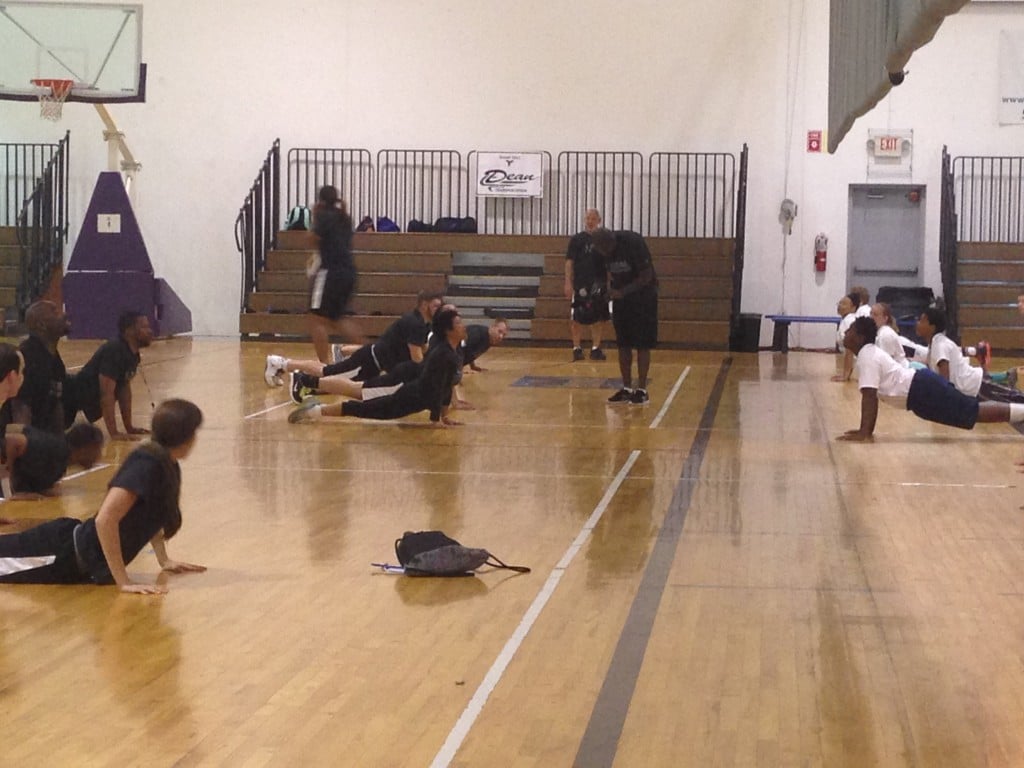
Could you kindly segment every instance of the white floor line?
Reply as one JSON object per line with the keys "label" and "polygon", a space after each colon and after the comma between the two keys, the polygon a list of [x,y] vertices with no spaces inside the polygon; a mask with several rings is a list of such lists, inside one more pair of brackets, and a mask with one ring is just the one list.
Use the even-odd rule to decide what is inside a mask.
{"label": "white floor line", "polygon": [[650,425],[649,429],[654,429],[658,427],[661,421],[674,399],[683,382],[689,374],[691,367],[687,366],[681,373],[661,409]]}
{"label": "white floor line", "polygon": [[629,456],[573,542],[555,567],[542,588],[487,673],[431,764],[431,768],[445,768],[449,766],[507,667],[553,593],[568,567],[597,524],[641,453],[636,449]]}
{"label": "white floor line", "polygon": [[245,416],[244,419],[251,419],[271,412],[286,406],[295,404],[290,400],[284,402],[266,409]]}
{"label": "white floor line", "polygon": [[64,481],[76,479],[94,472],[112,466],[108,463],[99,463],[88,469],[84,470],[65,476],[62,480]]}
{"label": "white floor line", "polygon": [[898,482],[893,485],[904,487],[950,488],[967,488],[990,489],[1005,489],[1019,487],[1015,485],[999,484],[952,483],[905,482]]}

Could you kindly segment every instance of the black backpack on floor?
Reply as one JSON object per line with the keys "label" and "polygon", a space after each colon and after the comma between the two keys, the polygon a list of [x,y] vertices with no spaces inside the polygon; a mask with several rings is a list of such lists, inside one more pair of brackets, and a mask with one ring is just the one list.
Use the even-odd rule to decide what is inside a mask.
{"label": "black backpack on floor", "polygon": [[457,576],[472,575],[475,570],[483,566],[506,569],[522,573],[530,573],[530,568],[523,566],[508,565],[484,549],[466,547],[439,531],[421,531],[417,532],[405,532],[401,538],[395,541],[395,552],[405,574],[413,576]]}

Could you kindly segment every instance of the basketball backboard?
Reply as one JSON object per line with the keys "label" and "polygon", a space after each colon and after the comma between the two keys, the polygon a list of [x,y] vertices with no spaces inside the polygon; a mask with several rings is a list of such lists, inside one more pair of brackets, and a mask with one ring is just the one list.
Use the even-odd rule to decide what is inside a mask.
{"label": "basketball backboard", "polygon": [[145,65],[141,62],[142,4],[97,4],[0,0],[0,43],[4,64],[0,71],[0,100],[37,100],[41,90],[31,80],[53,78],[75,81],[67,101],[103,103],[140,102],[145,101]]}

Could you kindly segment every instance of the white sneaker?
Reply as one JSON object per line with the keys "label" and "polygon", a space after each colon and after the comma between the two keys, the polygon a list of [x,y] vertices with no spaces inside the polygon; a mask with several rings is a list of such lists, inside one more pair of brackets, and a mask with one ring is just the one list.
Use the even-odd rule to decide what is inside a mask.
{"label": "white sneaker", "polygon": [[286,359],[282,356],[278,355],[268,355],[266,359],[266,365],[264,375],[265,381],[268,387],[278,387],[283,386],[283,376],[287,363]]}
{"label": "white sneaker", "polygon": [[309,397],[301,405],[290,413],[288,417],[288,422],[293,424],[307,422],[316,421],[322,418],[322,410],[320,401],[313,397]]}
{"label": "white sneaker", "polygon": [[341,344],[331,343],[331,357],[332,363],[341,363],[345,358]]}

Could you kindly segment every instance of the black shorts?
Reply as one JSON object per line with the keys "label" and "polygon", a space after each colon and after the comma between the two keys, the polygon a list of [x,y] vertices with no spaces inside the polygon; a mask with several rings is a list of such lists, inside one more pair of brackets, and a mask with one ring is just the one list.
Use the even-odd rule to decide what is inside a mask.
{"label": "black shorts", "polygon": [[929,369],[921,369],[913,377],[907,399],[907,408],[922,419],[967,430],[973,429],[977,421],[980,401],[976,398],[964,394],[958,391],[951,382]]}
{"label": "black shorts", "polygon": [[633,349],[653,349],[657,345],[658,331],[657,292],[649,291],[632,295],[623,299],[613,301],[612,314],[613,325],[616,333],[618,347]]}
{"label": "black shorts", "polygon": [[347,271],[331,271],[320,269],[314,277],[311,293],[310,313],[332,320],[336,320],[348,313],[348,306],[355,288],[355,273]]}
{"label": "black shorts", "polygon": [[603,291],[595,291],[591,288],[575,288],[571,306],[571,319],[581,325],[589,325],[607,321],[610,317],[607,294]]}

